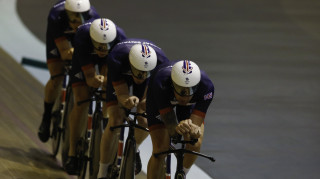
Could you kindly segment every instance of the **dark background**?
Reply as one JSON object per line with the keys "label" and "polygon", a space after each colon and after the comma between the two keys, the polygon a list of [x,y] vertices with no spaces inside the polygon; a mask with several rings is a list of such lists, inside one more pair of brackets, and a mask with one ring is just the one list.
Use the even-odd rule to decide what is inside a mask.
{"label": "dark background", "polygon": [[[320,0],[233,0],[226,1],[210,0],[198,0],[126,1],[121,0],[113,1],[91,0],[91,4],[95,7],[101,16],[111,19],[119,26],[124,29],[128,37],[149,39],[162,48],[170,59],[187,59],[195,61],[210,77],[214,83],[216,88],[214,101],[210,107],[205,120],[205,136],[201,152],[213,155],[217,160],[214,165],[204,159],[198,158],[196,164],[212,176],[219,179],[257,179],[284,178],[299,179],[303,178],[314,179],[320,178],[320,92],[320,46]],[[18,12],[24,24],[41,40],[45,42],[46,20],[50,8],[56,1],[30,0],[18,0]]]}

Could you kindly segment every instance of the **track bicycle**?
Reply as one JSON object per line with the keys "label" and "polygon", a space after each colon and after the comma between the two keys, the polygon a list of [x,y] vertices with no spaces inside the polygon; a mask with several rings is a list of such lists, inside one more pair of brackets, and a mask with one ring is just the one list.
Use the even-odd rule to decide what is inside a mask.
{"label": "track bicycle", "polygon": [[[171,177],[171,153],[175,154],[175,155],[177,159],[177,163],[176,170],[175,174],[174,179],[186,179],[186,176],[183,170],[183,166],[184,154],[186,153],[200,156],[208,159],[213,162],[216,160],[213,157],[205,155],[201,153],[185,149],[185,145],[188,144],[194,145],[194,144],[198,142],[198,139],[184,140],[181,139],[183,138],[179,135],[178,137],[173,137],[170,139],[171,143],[168,151],[166,151],[158,153],[153,154],[156,158],[161,155],[167,155],[166,166],[166,179],[170,179]],[[177,148],[172,144],[181,144],[181,148]]]}
{"label": "track bicycle", "polygon": [[[127,117],[125,118],[126,124],[110,127],[111,132],[112,131],[118,128],[121,128],[119,143],[118,147],[117,158],[115,157],[113,164],[110,165],[108,169],[108,174],[107,178],[110,179],[115,179],[119,177],[121,179],[134,179],[135,177],[135,173],[136,151],[135,128],[136,128],[149,132],[149,130],[148,129],[137,124],[137,118],[138,116],[147,117],[146,113],[142,113],[132,112],[130,110],[123,108],[125,110],[126,114]],[[124,130],[125,127],[129,128],[129,129],[125,144],[124,151],[123,150]],[[123,151],[123,155],[122,154]]]}
{"label": "track bicycle", "polygon": [[67,120],[72,108],[73,104],[73,98],[71,85],[69,82],[69,73],[71,70],[72,62],[70,61],[66,61],[65,64],[64,69],[65,67],[64,73],[56,75],[51,77],[51,79],[53,79],[57,77],[64,76],[63,82],[61,85],[61,91],[58,97],[55,102],[52,112],[51,124],[51,132],[50,136],[52,140],[52,154],[54,158],[58,153],[60,148],[61,141],[62,139],[62,155],[61,153],[62,161],[63,166],[67,158],[67,154],[69,147],[69,135],[67,131],[68,131],[68,122]]}
{"label": "track bicycle", "polygon": [[[100,142],[102,135],[103,131],[107,121],[103,118],[102,107],[102,102],[106,100],[101,95],[106,92],[100,89],[96,89],[91,92],[92,96],[91,98],[81,101],[77,102],[78,106],[83,103],[90,102],[89,110],[88,115],[87,127],[84,136],[80,138],[77,144],[76,149],[76,156],[78,159],[79,174],[77,175],[82,179],[86,178],[87,168],[89,172],[89,178],[96,179],[98,172],[99,168],[100,150]],[[95,100],[95,104],[93,103]],[[93,110],[94,107],[94,112]],[[89,167],[88,165],[89,162]]]}

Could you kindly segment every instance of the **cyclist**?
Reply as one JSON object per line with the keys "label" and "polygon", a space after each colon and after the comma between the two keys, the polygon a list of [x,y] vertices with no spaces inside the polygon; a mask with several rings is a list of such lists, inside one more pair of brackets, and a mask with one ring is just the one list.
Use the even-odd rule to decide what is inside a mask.
{"label": "cyclist", "polygon": [[[182,60],[180,61],[172,61],[157,68],[151,77],[148,87],[146,103],[146,109],[149,129],[153,147],[153,153],[163,152],[169,149],[170,136],[174,137],[178,134],[182,135],[187,140],[191,138],[198,138],[199,140],[194,146],[190,145],[186,145],[187,150],[200,151],[204,129],[204,121],[205,115],[214,95],[214,88],[213,84],[209,78],[194,62],[187,60]],[[152,179],[159,178],[159,176],[164,176],[164,171],[159,170],[163,165],[165,156],[160,156],[156,158],[152,155],[148,163],[147,178]],[[184,167],[183,168],[186,175],[196,159],[196,155],[185,154]]]}
{"label": "cyclist", "polygon": [[[108,124],[102,136],[100,150],[100,164],[98,178],[103,178],[107,176],[107,169],[114,159],[112,156],[116,155],[117,146],[114,142],[119,140],[117,137],[120,132],[119,130],[115,131],[110,130],[111,126],[121,125],[123,122],[123,117],[121,114],[121,106],[127,109],[131,109],[136,106],[137,108],[137,112],[145,112],[145,93],[150,73],[156,66],[169,61],[162,50],[152,42],[144,39],[135,39],[131,38],[120,42],[114,48],[108,57],[108,65],[109,69],[108,73],[107,92],[106,100],[107,106],[107,112],[109,115],[109,119]],[[149,134],[137,128],[135,137],[137,144],[137,149],[147,136]],[[141,172],[141,159],[138,151],[137,150],[136,169],[135,174]],[[138,118],[138,123],[143,126],[147,127],[147,119],[140,117],[142,118]],[[129,90],[130,85],[132,87],[131,96]]]}
{"label": "cyclist", "polygon": [[[72,109],[69,119],[70,133],[70,146],[68,154],[68,158],[65,165],[65,169],[67,173],[72,175],[77,173],[78,169],[78,160],[75,156],[75,147],[81,136],[81,132],[86,125],[86,117],[88,113],[89,103],[84,103],[78,106],[77,102],[90,98],[90,88],[94,88],[105,87],[107,79],[106,76],[108,70],[107,65],[107,55],[118,42],[126,38],[124,31],[113,23],[110,19],[102,18],[98,19],[92,20],[80,26],[77,31],[74,42],[74,53],[72,61],[71,81],[75,104]],[[104,116],[107,114],[103,110]]]}
{"label": "cyclist", "polygon": [[55,101],[60,91],[59,86],[63,80],[63,75],[59,75],[64,73],[64,60],[72,60],[73,50],[73,40],[77,27],[83,23],[87,20],[93,18],[98,18],[99,16],[94,7],[90,6],[89,0],[84,0],[80,1],[76,0],[60,0],[52,7],[48,16],[47,30],[46,37],[46,48],[47,64],[51,77],[45,86],[44,105],[44,111],[41,124],[39,128],[38,135],[41,141],[44,142],[48,141],[50,134],[51,112]]}

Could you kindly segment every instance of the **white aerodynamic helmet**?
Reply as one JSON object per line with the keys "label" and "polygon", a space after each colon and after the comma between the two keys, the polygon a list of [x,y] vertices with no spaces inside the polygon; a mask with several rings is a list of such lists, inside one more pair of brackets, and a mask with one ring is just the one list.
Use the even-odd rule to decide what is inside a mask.
{"label": "white aerodynamic helmet", "polygon": [[72,12],[80,12],[78,13],[89,11],[90,9],[90,4],[89,0],[66,0],[65,3],[65,9]]}
{"label": "white aerodynamic helmet", "polygon": [[171,75],[173,82],[182,87],[192,87],[197,85],[200,81],[201,77],[201,73],[199,68],[197,64],[192,61],[187,60],[183,60],[174,64],[172,68]]}
{"label": "white aerodynamic helmet", "polygon": [[104,18],[98,18],[100,19],[96,19],[91,23],[90,30],[90,36],[92,39],[93,40],[99,43],[109,43],[113,41],[116,37],[117,33],[116,26],[111,20]]}
{"label": "white aerodynamic helmet", "polygon": [[140,44],[136,44],[131,47],[129,54],[129,58],[130,64],[138,70],[143,71],[150,71],[154,69],[156,67],[157,63],[157,55],[155,51],[151,46],[144,43]]}

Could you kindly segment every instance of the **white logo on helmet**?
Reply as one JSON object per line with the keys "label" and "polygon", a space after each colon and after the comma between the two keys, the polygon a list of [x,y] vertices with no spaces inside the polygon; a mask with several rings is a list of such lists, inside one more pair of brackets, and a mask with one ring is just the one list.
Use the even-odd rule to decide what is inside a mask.
{"label": "white logo on helmet", "polygon": [[184,78],[186,79],[185,84],[189,84],[190,81],[189,78]]}
{"label": "white logo on helmet", "polygon": [[148,62],[145,62],[144,67],[144,68],[148,68]]}

